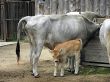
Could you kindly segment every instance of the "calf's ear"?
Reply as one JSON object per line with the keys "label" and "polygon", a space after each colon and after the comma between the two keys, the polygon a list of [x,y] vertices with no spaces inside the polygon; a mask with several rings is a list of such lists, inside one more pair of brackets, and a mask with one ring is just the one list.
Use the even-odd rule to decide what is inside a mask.
{"label": "calf's ear", "polygon": [[59,51],[60,53],[64,53],[64,49],[62,47]]}
{"label": "calf's ear", "polygon": [[53,50],[49,50],[50,53],[53,53]]}
{"label": "calf's ear", "polygon": [[62,52],[63,49],[62,48],[58,51],[61,52]]}

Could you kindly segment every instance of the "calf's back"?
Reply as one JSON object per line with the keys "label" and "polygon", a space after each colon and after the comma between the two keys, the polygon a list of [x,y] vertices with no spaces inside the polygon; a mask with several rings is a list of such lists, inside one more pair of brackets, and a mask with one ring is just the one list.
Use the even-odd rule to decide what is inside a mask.
{"label": "calf's back", "polygon": [[75,40],[71,40],[57,45],[54,49],[56,51],[57,50],[58,51],[62,49],[63,49],[64,54],[74,53],[77,52],[75,53],[80,52],[82,44],[82,43],[81,39],[77,39]]}

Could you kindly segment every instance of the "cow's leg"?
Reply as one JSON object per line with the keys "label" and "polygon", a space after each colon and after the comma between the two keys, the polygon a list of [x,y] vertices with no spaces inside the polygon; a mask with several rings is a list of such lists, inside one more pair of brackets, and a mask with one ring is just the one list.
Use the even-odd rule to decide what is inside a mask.
{"label": "cow's leg", "polygon": [[39,75],[37,71],[37,68],[39,57],[41,53],[43,47],[44,41],[45,40],[37,40],[36,42],[36,46],[34,50],[33,59],[33,73],[36,78],[40,76]]}
{"label": "cow's leg", "polygon": [[30,51],[29,55],[30,59],[30,64],[32,65],[33,56],[34,48],[34,44],[33,46],[32,42],[30,42]]}
{"label": "cow's leg", "polygon": [[34,40],[30,30],[26,29],[25,28],[25,32],[28,37],[30,45],[30,51],[29,55],[30,59],[30,63],[32,66],[32,59],[33,59],[32,55],[34,51],[34,46],[35,44],[33,43],[36,43],[32,41]]}
{"label": "cow's leg", "polygon": [[78,74],[80,61],[80,53],[75,53],[75,70],[74,74]]}
{"label": "cow's leg", "polygon": [[55,62],[54,70],[54,74],[53,74],[56,78],[58,71],[58,62]]}

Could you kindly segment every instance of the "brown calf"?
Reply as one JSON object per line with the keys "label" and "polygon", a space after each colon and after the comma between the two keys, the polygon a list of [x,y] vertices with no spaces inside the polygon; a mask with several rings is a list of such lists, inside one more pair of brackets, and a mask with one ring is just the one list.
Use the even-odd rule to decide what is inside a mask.
{"label": "brown calf", "polygon": [[75,70],[74,74],[78,74],[79,67],[80,61],[80,51],[82,47],[82,40],[81,39],[77,39],[75,40],[71,40],[57,45],[52,52],[53,52],[54,55],[53,56],[55,64],[54,72],[54,76],[58,76],[57,75],[58,66],[60,65],[61,73],[60,71],[60,76],[64,76],[64,65],[66,61],[66,58],[69,56],[75,56],[75,63],[74,67],[75,65]]}

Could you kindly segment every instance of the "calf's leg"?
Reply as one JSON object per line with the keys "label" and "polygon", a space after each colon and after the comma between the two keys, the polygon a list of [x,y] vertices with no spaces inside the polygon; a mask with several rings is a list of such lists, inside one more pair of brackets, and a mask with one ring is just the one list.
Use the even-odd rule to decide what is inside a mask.
{"label": "calf's leg", "polygon": [[70,70],[71,66],[70,68],[71,64],[71,57],[67,57],[66,60],[67,60],[67,64],[66,68],[67,66],[66,70],[70,72],[71,72],[71,68]]}
{"label": "calf's leg", "polygon": [[64,75],[64,63],[65,62],[61,63],[61,68],[60,66],[61,70],[60,75],[62,78]]}
{"label": "calf's leg", "polygon": [[75,57],[73,56],[71,56],[71,60],[70,67],[71,72],[74,73],[74,61]]}
{"label": "calf's leg", "polygon": [[55,62],[54,71],[53,77],[54,75],[56,78],[58,71],[58,62]]}

